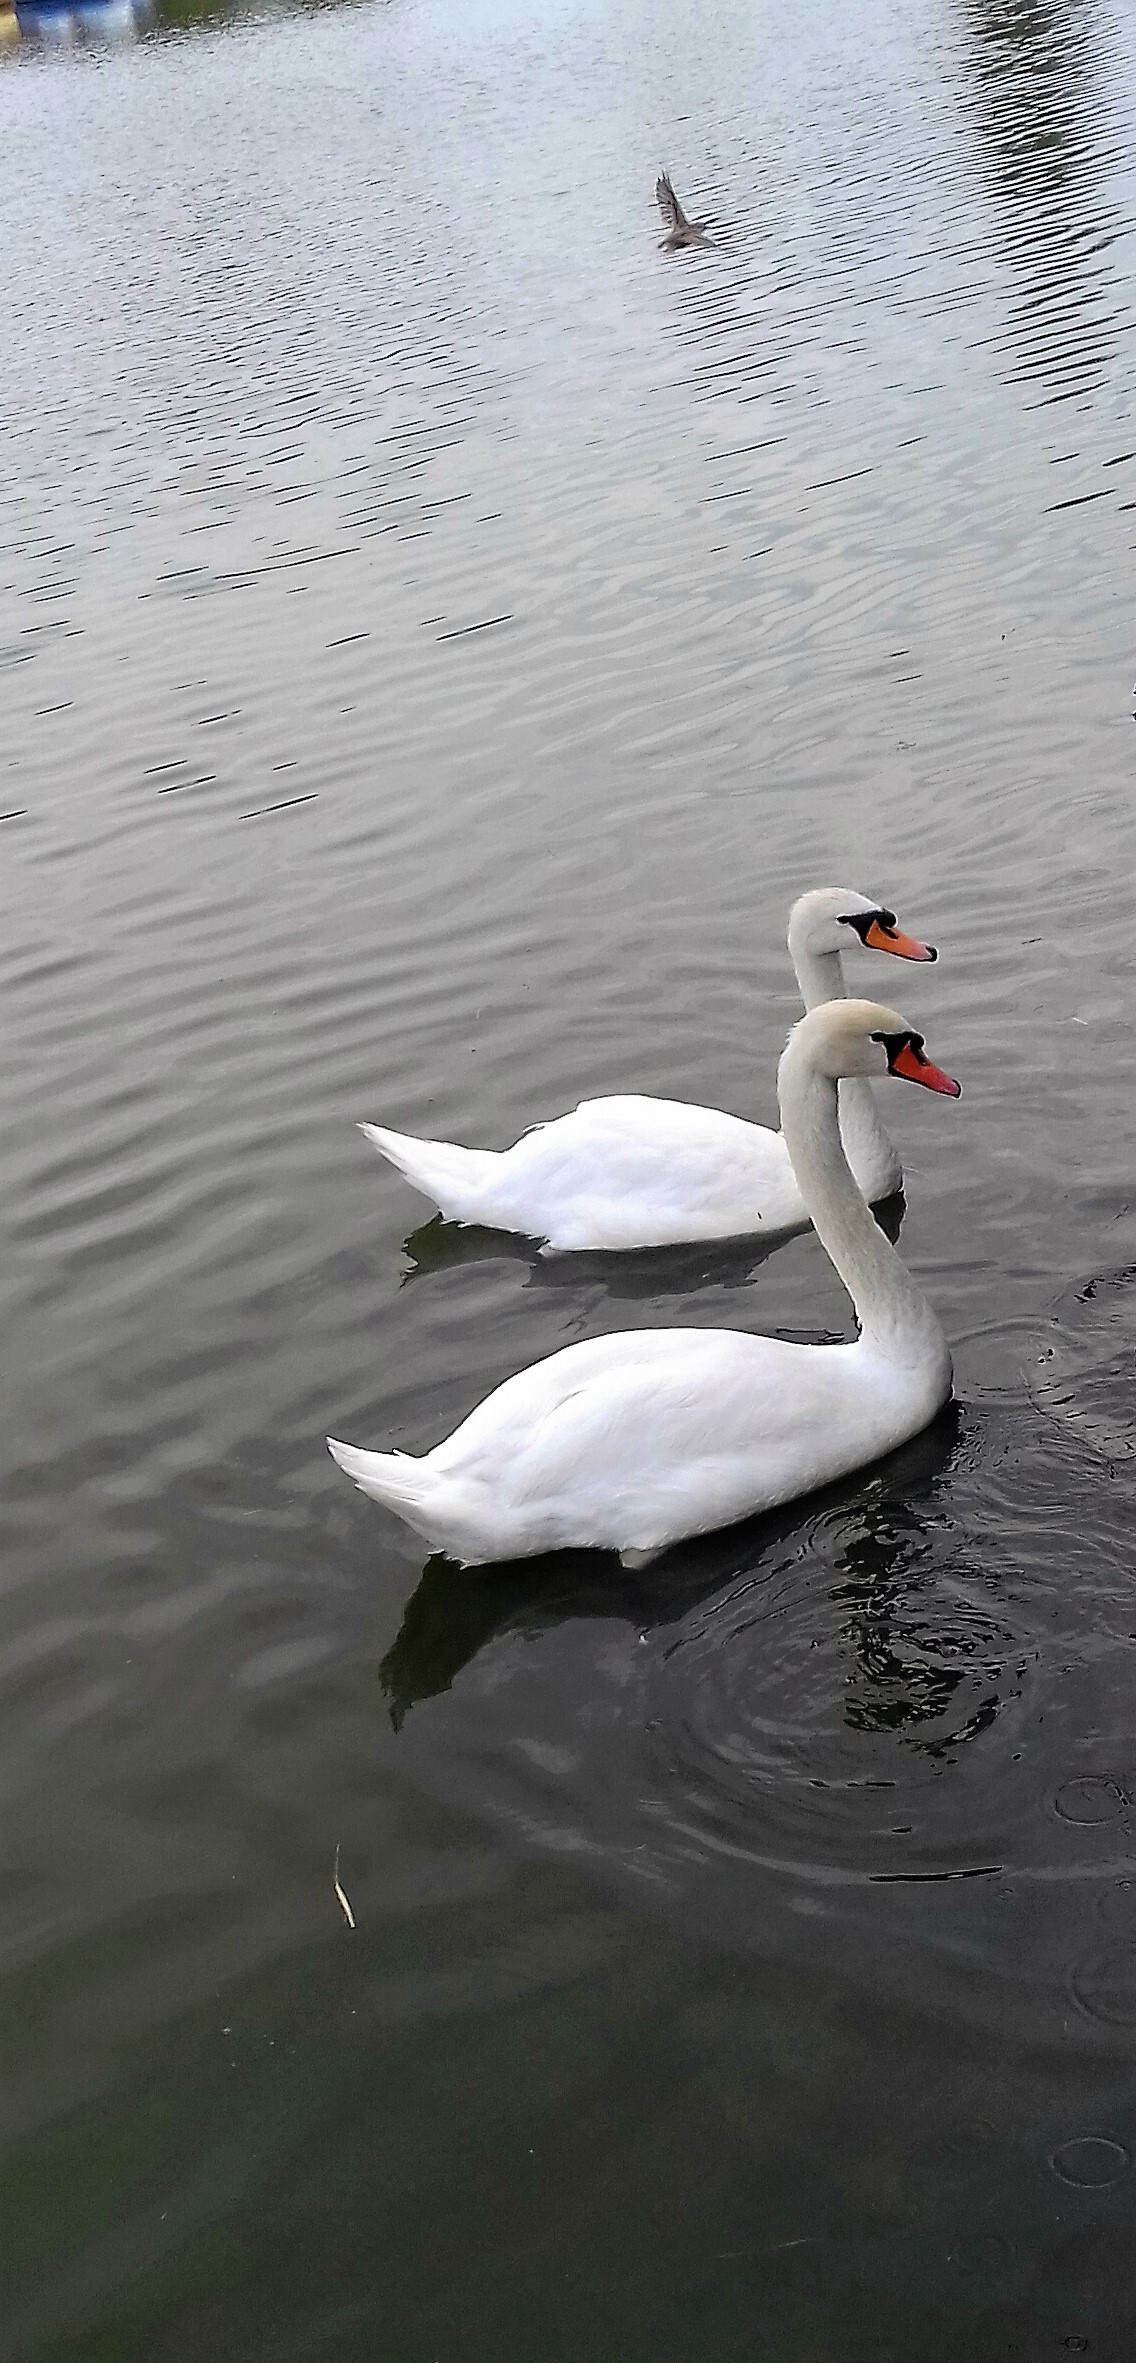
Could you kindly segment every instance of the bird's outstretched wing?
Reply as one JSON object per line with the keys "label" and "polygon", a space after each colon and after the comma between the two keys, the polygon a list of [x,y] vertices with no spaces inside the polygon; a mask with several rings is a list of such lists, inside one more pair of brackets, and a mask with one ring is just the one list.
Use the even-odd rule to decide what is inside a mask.
{"label": "bird's outstretched wing", "polygon": [[665,230],[670,233],[689,227],[687,218],[673,188],[669,174],[662,169],[657,180],[655,194]]}

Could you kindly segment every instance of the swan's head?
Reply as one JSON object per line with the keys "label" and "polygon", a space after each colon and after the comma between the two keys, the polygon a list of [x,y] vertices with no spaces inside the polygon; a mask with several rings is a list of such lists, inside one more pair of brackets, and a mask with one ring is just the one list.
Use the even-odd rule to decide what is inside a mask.
{"label": "swan's head", "polygon": [[960,1085],[926,1057],[923,1034],[896,1010],[867,1000],[849,999],[826,1003],[804,1016],[794,1028],[785,1053],[834,1081],[852,1077],[898,1076],[945,1095],[960,1097]]}
{"label": "swan's head", "polygon": [[854,890],[839,887],[810,890],[796,900],[789,916],[788,943],[791,956],[797,964],[802,957],[828,955],[846,949],[856,937],[867,948],[926,963],[937,959],[936,949],[904,934],[897,925],[896,914],[879,900],[868,898]]}

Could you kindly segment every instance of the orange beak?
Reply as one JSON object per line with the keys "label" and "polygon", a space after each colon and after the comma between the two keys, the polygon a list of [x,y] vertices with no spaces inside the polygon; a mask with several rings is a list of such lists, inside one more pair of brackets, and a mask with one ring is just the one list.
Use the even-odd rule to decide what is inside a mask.
{"label": "orange beak", "polygon": [[936,949],[908,936],[897,929],[888,929],[877,919],[873,919],[864,934],[863,941],[866,947],[915,961],[932,962],[938,958]]}
{"label": "orange beak", "polygon": [[909,1043],[905,1043],[891,1062],[890,1073],[912,1081],[941,1094],[956,1097],[962,1095],[959,1083],[927,1059]]}

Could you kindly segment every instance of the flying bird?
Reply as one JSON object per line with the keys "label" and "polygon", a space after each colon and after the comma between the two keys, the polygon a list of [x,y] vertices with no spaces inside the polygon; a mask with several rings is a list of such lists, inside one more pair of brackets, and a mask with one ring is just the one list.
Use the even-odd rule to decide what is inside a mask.
{"label": "flying bird", "polygon": [[660,242],[661,248],[672,251],[685,247],[709,245],[713,243],[705,234],[706,221],[689,221],[676,195],[668,171],[661,169],[655,191],[656,199],[667,235]]}

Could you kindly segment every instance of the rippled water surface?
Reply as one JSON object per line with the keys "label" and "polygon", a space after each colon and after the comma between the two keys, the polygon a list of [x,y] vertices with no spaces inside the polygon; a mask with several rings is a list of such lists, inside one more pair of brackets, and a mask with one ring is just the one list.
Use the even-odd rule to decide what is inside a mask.
{"label": "rippled water surface", "polygon": [[[970,2362],[1132,2354],[1136,2325],[1136,1063],[1133,1047],[1136,25],[1098,0],[766,0],[397,0],[49,52],[21,41],[0,72],[0,824],[5,1554],[0,1610],[1,2356],[79,2363],[384,2356],[394,2363]],[[955,1347],[958,1404],[929,1434],[856,1484],[628,1575],[586,1556],[460,1576],[344,1483],[323,1434],[424,1449],[509,1371],[581,1335],[674,1321],[847,1335],[848,1309],[815,1241],[575,1261],[439,1223],[352,1129],[358,1117],[493,1145],[589,1092],[642,1087],[770,1117],[774,1063],[794,1007],[783,922],[795,892],[834,879],[882,896],[944,955],[935,971],[850,959],[857,984],[897,1000],[965,1088],[960,1105],[890,1088],[885,1109],[908,1173],[901,1241]],[[712,250],[662,254],[651,189],[660,160],[715,232]]]}

